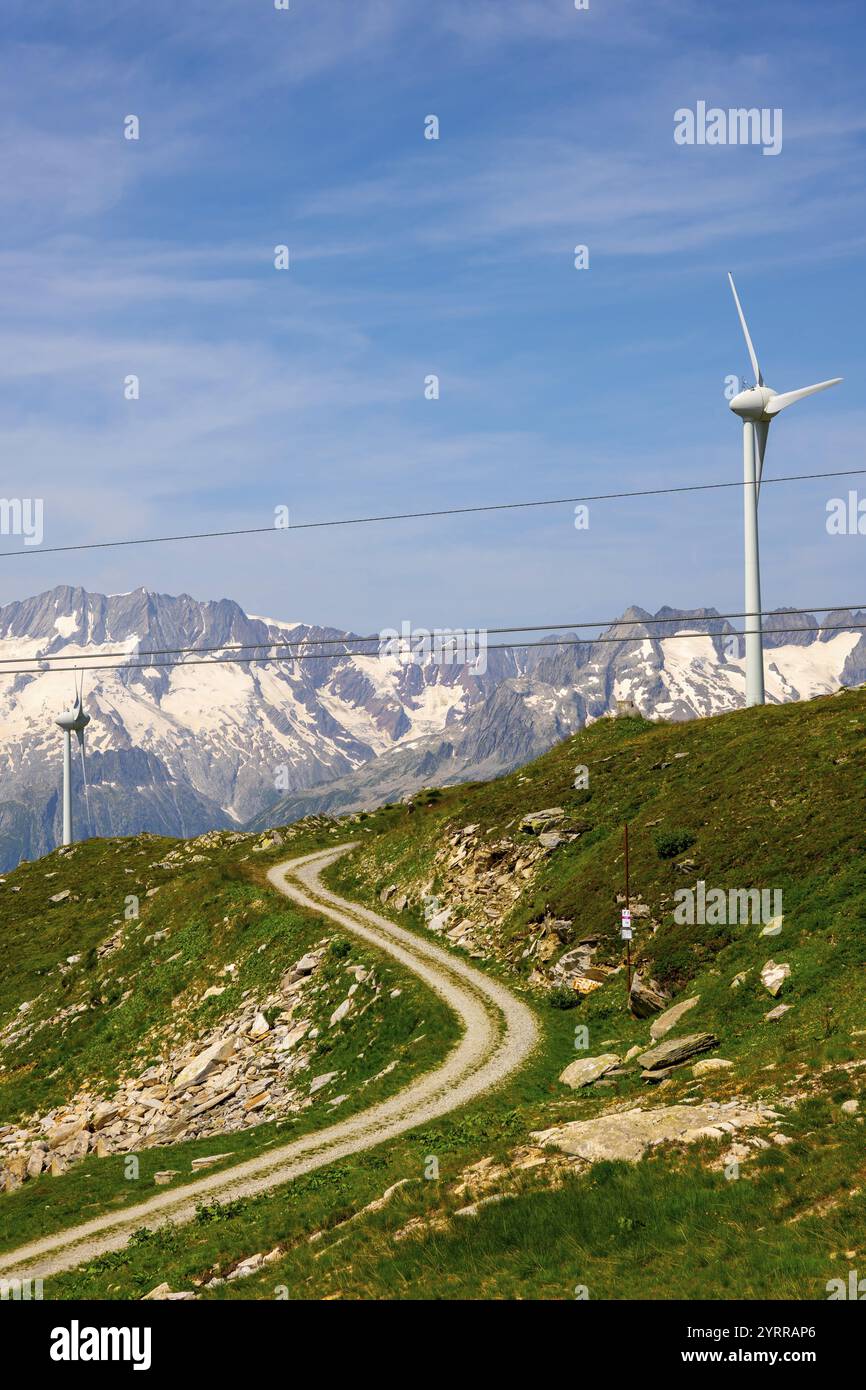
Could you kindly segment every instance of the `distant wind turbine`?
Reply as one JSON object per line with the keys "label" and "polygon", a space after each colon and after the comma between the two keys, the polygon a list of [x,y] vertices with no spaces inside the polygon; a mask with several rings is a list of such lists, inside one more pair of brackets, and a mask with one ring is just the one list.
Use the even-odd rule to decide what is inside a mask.
{"label": "distant wind turbine", "polygon": [[755,378],[755,384],[740,391],[730,402],[730,409],[743,420],[745,579],[745,611],[746,706],[761,705],[765,701],[758,534],[758,502],[767,440],[770,423],[782,410],[802,399],[839,383],[843,378],[835,378],[782,394],[768,388],[765,384],[733,278],[730,272],[728,276]]}
{"label": "distant wind turbine", "polygon": [[71,790],[71,736],[74,731],[78,742],[81,759],[82,771],[89,820],[90,813],[84,752],[84,731],[91,718],[83,709],[82,703],[83,693],[83,675],[80,686],[76,677],[75,700],[71,709],[60,716],[55,721],[64,733],[63,754],[63,821],[62,844],[68,847],[73,841],[72,803]]}

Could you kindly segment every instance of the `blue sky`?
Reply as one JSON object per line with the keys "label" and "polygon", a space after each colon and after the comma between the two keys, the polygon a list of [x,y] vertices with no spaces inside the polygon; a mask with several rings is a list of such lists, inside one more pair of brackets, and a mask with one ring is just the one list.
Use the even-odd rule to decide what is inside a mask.
{"label": "blue sky", "polygon": [[[66,4],[5,0],[0,97],[0,443],[4,496],[45,497],[45,544],[270,523],[275,505],[288,504],[294,521],[740,478],[742,441],[723,394],[726,374],[749,371],[724,273],[734,269],[767,381],[781,391],[840,374],[845,384],[784,414],[772,429],[767,475],[864,466],[864,250],[866,246],[862,9],[857,0],[716,6],[686,0],[591,0],[587,13],[562,0],[293,0],[287,13],[268,0],[72,0]],[[502,625],[615,617],[628,604],[742,608],[740,492],[595,504],[587,532],[575,532],[569,508],[54,556],[31,552],[0,567],[0,603],[64,582],[113,593],[137,587],[236,599],[250,611],[368,631],[389,625]],[[826,535],[825,503],[864,479],[768,487],[761,502],[765,604],[864,602],[864,537]],[[784,149],[674,145],[674,111],[697,104],[782,108]],[[290,271],[273,269],[274,246],[290,246]],[[590,270],[573,269],[575,244],[590,246]],[[124,400],[123,379],[138,374],[142,398]],[[140,140],[122,138],[127,114],[140,117]],[[424,378],[440,376],[440,400],[424,400]],[[428,114],[440,118],[440,140],[423,139]]]}

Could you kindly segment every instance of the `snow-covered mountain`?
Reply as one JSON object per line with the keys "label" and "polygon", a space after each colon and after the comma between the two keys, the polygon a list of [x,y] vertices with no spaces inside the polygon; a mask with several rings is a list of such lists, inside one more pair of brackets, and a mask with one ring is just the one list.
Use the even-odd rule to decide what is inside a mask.
{"label": "snow-covered mountain", "polygon": [[[93,719],[86,733],[90,815],[96,834],[122,834],[142,830],[191,835],[210,827],[242,824],[281,795],[341,776],[404,740],[439,730],[464,714],[516,668],[508,653],[493,652],[486,674],[468,675],[465,666],[419,666],[352,652],[349,633],[249,616],[232,601],[199,602],[186,595],[171,597],[142,590],[109,596],[61,587],[0,609],[0,868],[42,853],[56,844],[59,825],[60,733],[52,721],[73,699],[75,665],[86,672],[86,708]],[[316,660],[210,664],[209,656],[179,667],[175,648],[327,639],[332,655]],[[142,662],[141,652],[153,655],[139,670],[99,670],[118,654]],[[79,833],[88,830],[77,765],[73,773]],[[68,657],[69,675],[38,669],[47,658]],[[30,673],[3,677],[4,665],[31,663]]]}
{"label": "snow-covered mountain", "polygon": [[[709,610],[662,610],[655,616],[635,607],[598,641],[488,651],[486,672],[473,675],[462,665],[404,663],[398,656],[360,655],[350,633],[247,615],[232,601],[207,602],[146,592],[107,596],[63,586],[0,609],[0,869],[45,852],[58,840],[61,739],[53,720],[72,700],[74,666],[87,670],[89,817],[95,834],[128,834],[141,830],[190,835],[214,826],[275,822],[315,810],[370,805],[424,785],[495,775],[528,760],[585,722],[614,711],[618,701],[631,700],[647,715],[684,719],[735,707],[743,702],[744,663],[730,625]],[[771,701],[805,698],[866,680],[866,638],[855,626],[865,615],[846,612],[827,615],[822,633],[811,615],[778,614],[767,623],[767,688]],[[314,660],[271,659],[257,664],[212,663],[206,649],[237,643],[295,642],[326,638],[331,654]],[[79,834],[90,829],[77,766],[74,787]],[[100,670],[116,653],[143,663],[139,670]],[[69,675],[43,669],[48,658],[68,657]],[[180,647],[199,647],[203,654],[173,666]],[[2,675],[12,665],[29,667],[25,674]]]}
{"label": "snow-covered mountain", "polygon": [[[524,764],[589,721],[635,707],[647,717],[679,720],[724,712],[744,705],[745,675],[742,642],[729,623],[709,609],[686,611],[663,608],[655,615],[634,606],[596,641],[515,650],[519,675],[501,680],[494,692],[441,732],[405,742],[359,769],[324,785],[288,795],[253,822],[255,826],[286,823],[316,811],[344,813],[398,799],[423,787],[495,777]],[[866,682],[866,634],[855,626],[866,624],[866,613],[845,610],[826,615],[822,632],[814,615],[782,612],[765,619],[765,678],[768,703],[804,699]]]}

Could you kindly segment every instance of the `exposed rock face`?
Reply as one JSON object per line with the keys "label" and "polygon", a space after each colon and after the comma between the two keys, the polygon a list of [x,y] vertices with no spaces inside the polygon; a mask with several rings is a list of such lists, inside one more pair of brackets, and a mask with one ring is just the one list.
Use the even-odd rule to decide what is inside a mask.
{"label": "exposed rock face", "polygon": [[734,1101],[722,1104],[677,1105],[652,1109],[635,1109],[570,1123],[535,1133],[531,1136],[541,1146],[554,1148],[590,1163],[605,1160],[636,1162],[653,1146],[670,1141],[679,1141],[689,1144],[706,1137],[729,1138],[737,1130],[759,1127],[779,1118],[778,1113],[765,1106]]}
{"label": "exposed rock face", "polygon": [[[455,831],[436,854],[434,862],[436,877],[441,885],[436,895],[420,893],[428,929],[445,936],[473,956],[484,955],[496,939],[494,925],[507,916],[535,874],[537,867],[547,853],[535,838],[514,840],[507,836],[493,842],[480,835],[478,825],[470,824]],[[572,931],[570,922],[541,928],[534,944],[535,951],[542,938],[549,944],[542,946],[542,956],[557,953],[563,945],[562,930]]]}

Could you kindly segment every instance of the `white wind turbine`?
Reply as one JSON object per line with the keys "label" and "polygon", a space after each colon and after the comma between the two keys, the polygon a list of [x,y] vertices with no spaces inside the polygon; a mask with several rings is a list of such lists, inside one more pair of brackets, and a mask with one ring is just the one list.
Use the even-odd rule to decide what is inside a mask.
{"label": "white wind turbine", "polygon": [[740,391],[730,402],[730,409],[743,420],[745,577],[745,611],[746,706],[763,704],[765,700],[758,536],[758,500],[769,426],[777,414],[790,405],[806,397],[839,383],[843,378],[835,378],[779,395],[765,384],[731,273],[729,279],[755,377],[755,384]]}
{"label": "white wind turbine", "polygon": [[71,736],[74,731],[78,742],[81,759],[82,772],[89,820],[90,813],[84,753],[84,731],[91,718],[82,708],[83,688],[83,675],[80,686],[76,677],[75,700],[71,709],[57,718],[55,722],[62,730],[64,735],[63,754],[63,822],[62,843],[65,847],[73,842],[71,783]]}

